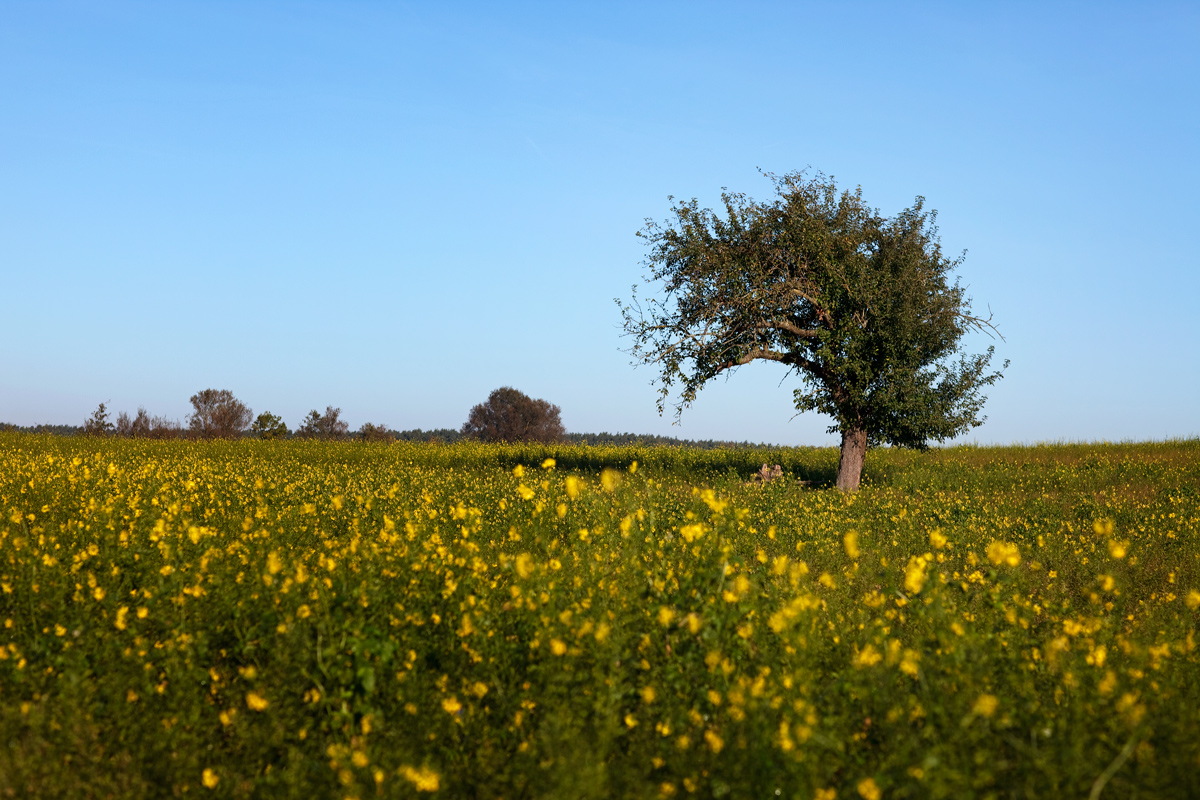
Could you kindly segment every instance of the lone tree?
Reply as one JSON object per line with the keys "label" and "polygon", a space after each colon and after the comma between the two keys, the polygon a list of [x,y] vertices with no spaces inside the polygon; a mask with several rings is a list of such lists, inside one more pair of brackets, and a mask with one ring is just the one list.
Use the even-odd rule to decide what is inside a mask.
{"label": "lone tree", "polygon": [[252,411],[227,390],[206,389],[192,396],[190,400],[194,410],[189,419],[189,430],[195,435],[201,438],[225,438],[239,436],[250,426]]}
{"label": "lone tree", "polygon": [[566,434],[560,418],[561,408],[541,399],[534,399],[511,387],[502,387],[491,392],[486,402],[472,407],[467,421],[461,429],[462,435],[490,442],[501,442],[533,441],[547,443],[562,441]]}
{"label": "lone tree", "polygon": [[970,301],[954,273],[964,259],[943,256],[934,211],[925,211],[923,197],[892,218],[864,204],[860,190],[839,192],[832,177],[802,171],[779,176],[767,174],[777,193],[771,202],[759,203],[739,193],[722,192],[725,216],[682,200],[672,207],[673,218],[662,224],[649,220],[639,234],[649,246],[647,282],[662,294],[642,304],[635,285],[630,305],[619,303],[636,362],[660,368],[660,415],[676,381],[682,390],[675,406],[677,417],[710,379],[756,360],[776,361],[799,375],[803,385],[793,393],[797,410],[824,413],[834,420],[828,431],[843,435],[836,487],[845,491],[857,490],[868,445],[884,444],[923,449],[982,424],[983,388],[1002,378],[1002,372],[987,372],[994,348],[977,355],[960,354],[960,338],[971,329],[995,333],[991,321],[971,314]]}

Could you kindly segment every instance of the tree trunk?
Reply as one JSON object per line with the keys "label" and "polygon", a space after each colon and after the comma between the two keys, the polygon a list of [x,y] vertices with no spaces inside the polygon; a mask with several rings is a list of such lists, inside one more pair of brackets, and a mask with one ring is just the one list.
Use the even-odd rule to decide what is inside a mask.
{"label": "tree trunk", "polygon": [[836,480],[836,487],[845,492],[857,491],[860,485],[861,476],[867,447],[867,434],[865,430],[859,429],[850,429],[843,432],[841,452]]}

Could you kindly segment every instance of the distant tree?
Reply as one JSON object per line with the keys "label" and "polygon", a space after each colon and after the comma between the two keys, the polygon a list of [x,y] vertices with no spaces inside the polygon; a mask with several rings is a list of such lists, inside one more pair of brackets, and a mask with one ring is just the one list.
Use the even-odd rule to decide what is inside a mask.
{"label": "distant tree", "polygon": [[115,426],[115,435],[130,438],[142,438],[148,436],[151,431],[151,420],[144,407],[139,407],[136,417],[132,419],[123,411],[119,413],[117,422]]}
{"label": "distant tree", "polygon": [[297,434],[305,438],[336,439],[344,438],[349,432],[348,424],[340,419],[341,409],[327,406],[324,415],[314,409],[308,415],[297,430]]}
{"label": "distant tree", "polygon": [[194,410],[189,419],[189,430],[195,435],[201,438],[226,438],[238,436],[244,432],[250,424],[252,416],[252,410],[236,399],[229,390],[206,389],[192,396],[190,400]]}
{"label": "distant tree", "polygon": [[509,441],[534,441],[546,443],[562,441],[566,434],[560,418],[560,408],[542,399],[534,399],[511,387],[501,387],[490,394],[486,402],[472,408],[461,432],[464,436],[490,442]]}
{"label": "distant tree", "polygon": [[286,437],[289,431],[282,418],[269,412],[262,412],[255,420],[250,429],[251,434],[265,440],[271,440]]}
{"label": "distant tree", "polygon": [[358,435],[361,440],[365,442],[393,442],[395,438],[386,424],[381,424],[377,425],[369,422],[363,425],[358,431]]}
{"label": "distant tree", "polygon": [[183,429],[181,424],[176,420],[172,420],[156,415],[149,420],[149,429],[146,437],[154,439],[165,439],[180,438],[183,434]]}
{"label": "distant tree", "polygon": [[108,436],[113,430],[114,426],[109,420],[109,415],[105,403],[100,403],[97,409],[93,412],[92,416],[85,421],[83,428],[84,434],[90,436]]}
{"label": "distant tree", "polygon": [[892,218],[865,205],[860,192],[838,191],[832,178],[800,172],[771,178],[778,196],[762,204],[739,193],[723,192],[724,216],[699,207],[695,200],[676,203],[666,224],[649,221],[641,233],[649,245],[647,280],[659,294],[643,306],[636,298],[623,308],[625,332],[635,340],[631,352],[637,361],[660,368],[660,413],[674,383],[682,387],[677,413],[691,403],[706,382],[756,360],[774,361],[799,375],[803,385],[793,393],[796,409],[827,414],[843,437],[836,486],[845,491],[857,490],[868,446],[882,444],[919,448],[957,436],[982,423],[983,389],[1001,379],[1001,372],[987,372],[992,353],[961,355],[960,340],[970,330],[994,332],[989,320],[971,314],[970,302],[954,274],[962,259],[946,258],[941,249],[934,212],[925,210],[923,197]]}

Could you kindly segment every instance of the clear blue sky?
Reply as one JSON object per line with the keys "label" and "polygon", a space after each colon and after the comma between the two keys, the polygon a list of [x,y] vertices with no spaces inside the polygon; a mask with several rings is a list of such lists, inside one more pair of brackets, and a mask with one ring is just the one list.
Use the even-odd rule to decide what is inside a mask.
{"label": "clear blue sky", "polygon": [[1013,366],[990,394],[987,424],[966,437],[981,442],[1146,439],[1200,434],[1200,248],[1200,7],[1193,3],[742,3],[24,2],[9,0],[0,17],[0,421],[80,424],[98,402],[182,419],[199,388],[228,388],[255,410],[279,413],[293,428],[308,409],[340,406],[353,428],[369,420],[401,428],[458,427],[491,389],[507,384],[560,405],[568,430],[637,432],[799,444],[829,443],[824,417],[791,417],[791,380],[773,365],[752,365],[708,388],[678,426],[655,412],[651,371],[629,367],[616,304],[644,272],[638,230],[646,217],[666,218],[669,194],[714,205],[723,186],[766,199],[771,185],[756,172],[819,168],[890,214],[922,195],[938,210],[945,248],[969,251],[962,272],[979,311],[990,307],[1007,341],[995,344]]}

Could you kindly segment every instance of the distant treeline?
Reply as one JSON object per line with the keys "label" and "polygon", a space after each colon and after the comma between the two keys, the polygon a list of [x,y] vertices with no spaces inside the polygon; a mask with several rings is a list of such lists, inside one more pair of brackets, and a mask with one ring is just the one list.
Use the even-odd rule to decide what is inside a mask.
{"label": "distant treeline", "polygon": [[[753,449],[775,449],[778,445],[744,441],[740,442],[721,440],[694,440],[648,434],[599,432],[601,433],[565,433],[566,443],[592,445],[627,445],[684,447],[705,450],[724,448]],[[444,428],[431,430],[413,429],[400,431],[389,430],[382,436],[376,434],[373,439],[390,439],[409,442],[454,443],[468,438],[458,430]],[[0,423],[0,432],[15,432],[67,436],[84,435],[83,426],[45,424],[33,426],[20,426],[8,423]],[[346,439],[365,438],[350,433]],[[285,438],[300,438],[296,433],[290,433]],[[254,434],[244,433],[245,438],[257,438]]]}

